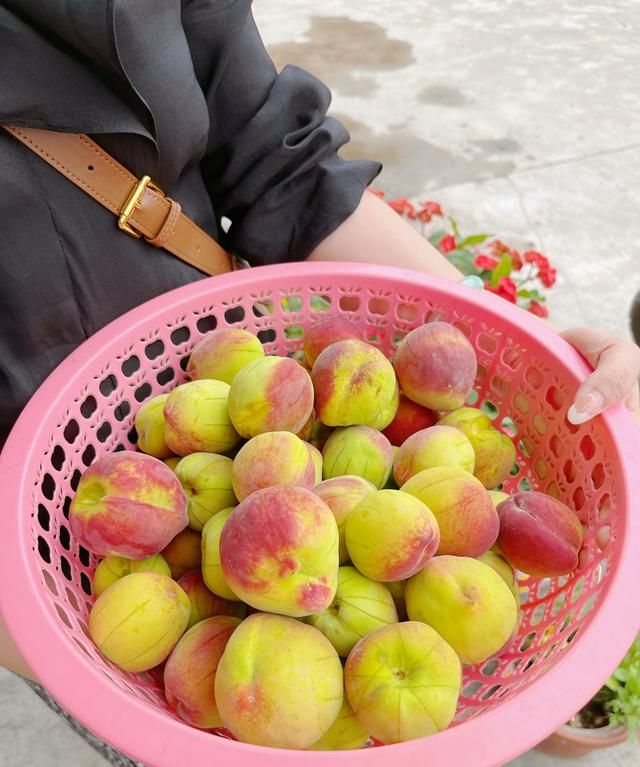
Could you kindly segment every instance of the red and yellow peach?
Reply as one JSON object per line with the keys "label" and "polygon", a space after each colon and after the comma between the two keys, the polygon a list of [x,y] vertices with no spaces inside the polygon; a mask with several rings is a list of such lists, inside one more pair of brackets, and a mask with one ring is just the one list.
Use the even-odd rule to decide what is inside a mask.
{"label": "red and yellow peach", "polygon": [[221,328],[209,332],[196,344],[191,353],[187,369],[187,374],[192,380],[203,379],[213,379],[225,382],[230,385],[239,371],[248,364],[257,359],[264,357],[264,349],[259,339],[247,330],[236,328]]}

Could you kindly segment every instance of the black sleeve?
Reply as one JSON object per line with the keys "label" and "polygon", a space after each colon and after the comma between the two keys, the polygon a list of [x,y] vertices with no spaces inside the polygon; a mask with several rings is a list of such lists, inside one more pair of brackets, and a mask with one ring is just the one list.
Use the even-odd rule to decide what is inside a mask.
{"label": "black sleeve", "polygon": [[278,74],[263,45],[252,16],[250,0],[236,0],[230,3],[195,0],[184,4],[182,21],[192,54],[195,71],[206,98],[210,116],[210,131],[207,152],[201,165],[204,179],[218,217],[227,216],[233,224],[221,244],[255,265],[303,259],[355,210],[365,188],[380,171],[380,163],[368,161],[346,161],[338,156],[337,150],[350,139],[345,127],[326,113],[331,99],[329,90],[317,79],[298,67],[288,66]]}

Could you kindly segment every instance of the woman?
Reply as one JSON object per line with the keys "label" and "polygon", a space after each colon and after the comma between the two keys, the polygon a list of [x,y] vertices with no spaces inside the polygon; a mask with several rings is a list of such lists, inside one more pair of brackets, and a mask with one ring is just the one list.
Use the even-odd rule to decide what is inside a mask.
{"label": "woman", "polygon": [[[380,200],[363,192],[381,168],[375,161],[345,162],[336,152],[349,138],[345,128],[326,114],[331,97],[326,88],[309,74],[292,66],[277,73],[260,39],[251,14],[251,0],[84,0],[0,0],[0,124],[87,134],[136,176],[150,175],[196,224],[227,249],[253,265],[300,260],[345,260],[397,265],[459,281],[459,272]],[[0,129],[0,386],[0,445],[25,402],[48,373],[83,340],[121,313],[160,293],[206,276],[172,255],[119,231],[111,213],[8,133]],[[570,415],[575,424],[583,422],[619,399],[637,411],[640,349],[600,331],[569,330],[563,334],[597,369],[580,387]],[[29,673],[0,625],[0,662],[17,671]],[[220,225],[223,217],[232,221],[228,232]]]}

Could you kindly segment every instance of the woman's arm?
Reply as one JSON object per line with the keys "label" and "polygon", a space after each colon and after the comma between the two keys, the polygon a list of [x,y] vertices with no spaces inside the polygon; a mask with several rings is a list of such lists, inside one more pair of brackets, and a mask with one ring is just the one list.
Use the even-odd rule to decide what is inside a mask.
{"label": "woman's arm", "polygon": [[412,227],[408,225],[387,204],[371,193],[365,193],[355,212],[314,249],[308,260],[317,261],[349,261],[398,266],[428,273],[451,280],[461,281],[463,275],[423,237]]}

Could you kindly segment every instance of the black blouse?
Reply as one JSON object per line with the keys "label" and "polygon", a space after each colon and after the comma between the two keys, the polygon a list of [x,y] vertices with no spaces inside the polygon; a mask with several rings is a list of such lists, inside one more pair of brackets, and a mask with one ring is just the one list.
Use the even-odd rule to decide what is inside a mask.
{"label": "black blouse", "polygon": [[[293,65],[277,73],[262,43],[251,14],[250,0],[0,0],[0,123],[89,134],[137,176],[148,174],[203,228],[228,249],[255,265],[303,259],[355,209],[365,188],[381,169],[371,161],[346,162],[336,152],[349,138],[344,126],[326,114],[331,98],[325,85]],[[0,445],[20,409],[46,375],[83,340],[123,312],[160,293],[203,277],[201,273],[164,251],[127,236],[117,228],[114,216],[0,129]],[[219,227],[222,216],[232,221],[227,234]]]}

